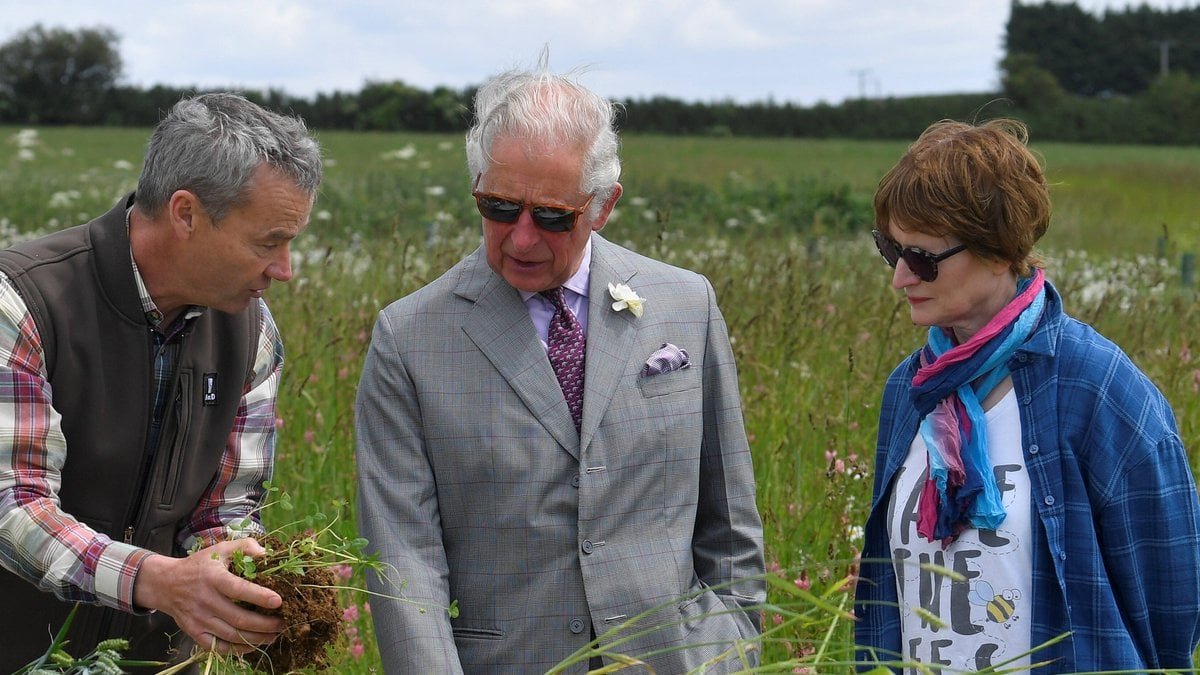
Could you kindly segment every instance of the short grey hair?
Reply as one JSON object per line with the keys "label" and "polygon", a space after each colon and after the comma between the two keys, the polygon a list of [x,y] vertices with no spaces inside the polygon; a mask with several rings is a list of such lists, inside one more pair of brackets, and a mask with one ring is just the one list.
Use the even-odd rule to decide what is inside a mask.
{"label": "short grey hair", "polygon": [[580,192],[598,196],[592,201],[591,212],[596,214],[611,195],[620,175],[619,139],[614,126],[615,109],[612,103],[579,84],[569,75],[555,75],[548,70],[548,55],[544,52],[535,70],[509,70],[490,79],[476,93],[474,106],[475,122],[466,135],[467,164],[472,182],[490,167],[492,146],[497,138],[519,138],[532,142],[578,144],[585,148]]}
{"label": "short grey hair", "polygon": [[156,127],[149,141],[136,191],[136,204],[151,217],[160,214],[175,191],[183,189],[194,193],[215,223],[219,223],[231,210],[249,201],[253,174],[264,163],[292,179],[300,190],[313,197],[322,178],[322,163],[319,147],[300,118],[283,116],[265,109],[239,95],[228,93],[210,93],[180,100]]}

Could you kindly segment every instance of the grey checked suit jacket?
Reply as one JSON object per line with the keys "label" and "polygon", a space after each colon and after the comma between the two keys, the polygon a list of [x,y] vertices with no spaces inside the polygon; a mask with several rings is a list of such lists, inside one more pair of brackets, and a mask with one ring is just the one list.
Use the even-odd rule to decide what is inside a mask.
{"label": "grey checked suit jacket", "polygon": [[[762,531],[734,364],[725,325],[710,284],[702,276],[635,254],[593,234],[584,401],[581,432],[577,433],[546,354],[518,292],[490,270],[481,248],[421,290],[391,304],[379,315],[358,391],[356,428],[360,529],[380,558],[395,569],[369,583],[373,591],[403,596],[403,602],[376,597],[370,602],[386,673],[532,673],[545,671],[605,632],[646,611],[655,611],[621,636],[649,630],[612,648],[632,657],[666,649],[645,659],[660,674],[683,673],[727,650],[734,639],[757,636],[759,611],[739,609],[764,601]],[[650,377],[639,375],[647,358],[668,341],[689,352],[691,367]],[[643,317],[611,310],[609,282],[628,284],[647,301]],[[706,672],[739,671],[737,658]],[[444,609],[456,600],[460,616],[452,620]],[[586,660],[569,672],[584,672]]]}

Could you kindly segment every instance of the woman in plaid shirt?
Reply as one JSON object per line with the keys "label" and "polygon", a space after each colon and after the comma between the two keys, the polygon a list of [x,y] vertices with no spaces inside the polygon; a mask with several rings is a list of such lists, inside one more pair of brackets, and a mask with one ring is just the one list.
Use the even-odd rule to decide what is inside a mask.
{"label": "woman in plaid shirt", "polygon": [[900,364],[885,384],[878,435],[873,505],[867,523],[856,605],[859,664],[885,663],[898,670],[915,663],[961,671],[1003,665],[1049,672],[1192,667],[1191,655],[1200,637],[1200,512],[1193,475],[1169,403],[1117,345],[1063,312],[1062,300],[1031,251],[1050,223],[1050,202],[1042,168],[1026,147],[1027,129],[1013,120],[994,120],[978,126],[946,121],[931,125],[881,181],[875,200],[877,248],[893,270],[892,287],[903,292],[914,324],[930,327],[928,343]]}

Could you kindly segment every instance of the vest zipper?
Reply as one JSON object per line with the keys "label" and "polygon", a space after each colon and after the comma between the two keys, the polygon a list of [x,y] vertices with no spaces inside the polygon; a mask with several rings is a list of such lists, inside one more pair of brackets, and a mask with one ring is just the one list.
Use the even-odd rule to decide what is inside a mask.
{"label": "vest zipper", "polygon": [[[137,528],[142,523],[154,500],[154,496],[148,494],[151,486],[155,464],[162,446],[163,437],[162,433],[166,415],[171,414],[172,407],[169,403],[163,411],[164,420],[159,420],[159,435],[154,448],[143,446],[141,468],[138,483],[125,518],[127,543],[136,545],[133,540]],[[172,375],[169,390],[175,393],[175,405],[179,404],[179,364],[177,358]],[[146,384],[147,392],[154,392],[154,364],[157,359],[157,352],[150,357],[149,380]],[[179,337],[179,354],[183,354],[183,341],[189,331],[182,327]],[[144,437],[148,443],[151,428],[147,427]],[[160,350],[166,347],[169,338],[156,348]],[[154,329],[150,328],[151,344],[154,344]],[[155,423],[153,412],[151,411],[149,426]]]}

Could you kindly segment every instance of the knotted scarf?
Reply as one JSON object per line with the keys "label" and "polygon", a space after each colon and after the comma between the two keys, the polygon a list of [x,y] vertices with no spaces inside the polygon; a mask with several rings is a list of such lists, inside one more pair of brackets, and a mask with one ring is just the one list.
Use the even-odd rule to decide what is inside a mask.
{"label": "knotted scarf", "polygon": [[985,415],[980,403],[1009,373],[1006,363],[1037,325],[1045,303],[1044,272],[1036,268],[1034,275],[1018,280],[1016,297],[965,343],[954,345],[952,331],[934,326],[929,328],[928,343],[920,353],[921,365],[912,381],[911,395],[915,407],[922,418],[919,431],[928,449],[928,473],[919,501],[918,533],[930,541],[940,541],[946,547],[964,530],[970,527],[995,530],[1006,516],[989,457]]}

